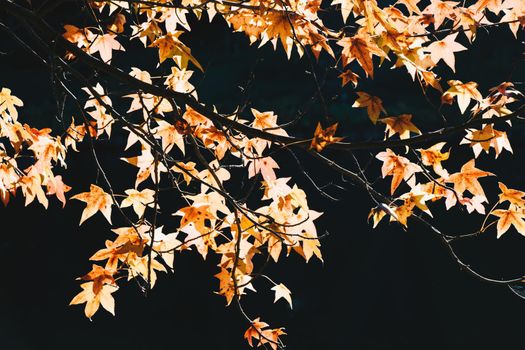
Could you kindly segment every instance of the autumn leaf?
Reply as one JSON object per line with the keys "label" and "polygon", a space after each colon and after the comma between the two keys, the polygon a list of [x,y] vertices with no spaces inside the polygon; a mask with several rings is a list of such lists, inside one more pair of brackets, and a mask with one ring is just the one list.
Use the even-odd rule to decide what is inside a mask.
{"label": "autumn leaf", "polygon": [[373,221],[373,228],[376,228],[380,221],[384,218],[386,214],[392,215],[393,213],[392,208],[389,207],[383,204],[381,204],[371,209],[368,215],[368,220],[372,219]]}
{"label": "autumn leaf", "polygon": [[257,318],[251,321],[251,325],[248,329],[244,334],[244,337],[247,341],[250,346],[253,347],[253,339],[259,341],[258,346],[269,344],[273,350],[277,350],[279,342],[279,337],[286,334],[283,328],[273,329],[268,329],[269,325],[261,320],[258,316]]}
{"label": "autumn leaf", "polygon": [[87,282],[82,284],[81,285],[82,291],[78,294],[71,300],[70,305],[73,305],[86,303],[85,308],[85,314],[90,320],[97,311],[100,305],[109,312],[114,315],[115,313],[114,309],[115,305],[114,299],[111,294],[118,290],[118,287],[112,285],[104,284],[101,289],[97,292],[95,292],[94,287],[94,282]]}
{"label": "autumn leaf", "polygon": [[349,69],[346,69],[345,71],[338,76],[342,81],[341,86],[343,87],[347,85],[350,81],[352,83],[354,87],[356,87],[358,83],[358,78],[360,77]]}
{"label": "autumn leaf", "polygon": [[346,22],[355,5],[356,0],[333,0],[331,4],[331,6],[338,5],[340,5],[341,9],[342,19],[343,17],[343,22]]}
{"label": "autumn leaf", "polygon": [[478,84],[474,82],[463,83],[458,80],[449,80],[448,83],[450,87],[443,95],[442,100],[446,103],[452,103],[453,98],[457,96],[458,105],[462,114],[466,111],[472,99],[478,102],[481,102],[483,98],[481,94],[477,89]]}
{"label": "autumn leaf", "polygon": [[398,0],[398,3],[405,5],[406,8],[412,13],[420,14],[421,12],[421,11],[418,7],[418,2],[419,4],[420,0]]}
{"label": "autumn leaf", "polygon": [[246,332],[245,331],[244,337],[252,348],[253,346],[253,339],[259,339],[260,337],[261,330],[269,326],[267,323],[261,321],[259,317],[252,321],[251,325]]}
{"label": "autumn leaf", "polygon": [[180,224],[181,229],[185,227],[190,224],[193,224],[196,230],[202,234],[204,234],[211,229],[205,225],[205,221],[215,219],[215,218],[209,211],[209,205],[201,205],[197,207],[193,206],[184,207],[180,209],[173,215],[182,216]]}
{"label": "autumn leaf", "polygon": [[441,162],[446,160],[449,158],[450,152],[443,152],[441,151],[443,147],[446,143],[444,142],[440,142],[426,149],[420,149],[416,150],[420,153],[423,165],[428,166],[432,166],[435,173],[445,178],[448,177],[448,173],[442,166]]}
{"label": "autumn leaf", "polygon": [[122,45],[115,39],[117,35],[111,34],[105,34],[103,35],[98,35],[94,41],[90,44],[88,52],[91,54],[97,53],[98,52],[102,60],[107,63],[112,60],[113,51],[125,51]]}
{"label": "autumn leaf", "polygon": [[492,124],[486,124],[481,130],[473,129],[468,130],[467,133],[460,143],[461,144],[469,144],[473,151],[476,159],[482,151],[484,151],[489,154],[490,148],[494,148],[495,152],[495,158],[498,158],[501,153],[505,149],[512,154],[513,150],[506,132],[500,131],[493,128]]}
{"label": "autumn leaf", "polygon": [[182,163],[184,162],[178,162],[169,170],[182,174],[183,177],[186,183],[186,185],[189,185],[193,178],[197,178],[199,172],[195,169],[196,163],[192,162]]}
{"label": "autumn leaf", "polygon": [[462,166],[460,172],[450,175],[446,181],[454,184],[454,190],[461,194],[466,190],[467,190],[474,195],[485,197],[485,194],[481,185],[478,180],[478,178],[488,176],[495,176],[492,173],[475,168],[475,160],[473,159],[466,163]]}
{"label": "autumn leaf", "polygon": [[145,189],[140,191],[133,189],[129,189],[124,192],[128,195],[121,203],[120,207],[124,208],[132,206],[134,211],[140,219],[142,217],[145,211],[146,207],[153,207],[155,191],[149,189]]}
{"label": "autumn leaf", "polygon": [[87,205],[82,214],[80,221],[80,225],[86,220],[92,216],[99,211],[102,213],[109,223],[111,223],[111,207],[113,203],[110,195],[106,193],[103,189],[91,183],[90,187],[90,191],[78,194],[70,198],[75,199],[85,202]]}
{"label": "autumn leaf", "polygon": [[380,118],[379,121],[386,124],[386,129],[387,137],[391,137],[398,133],[400,139],[406,139],[410,137],[410,132],[421,134],[421,131],[411,122],[412,116],[411,114],[403,114],[395,117]]}
{"label": "autumn leaf", "polygon": [[445,39],[433,42],[427,47],[427,52],[429,52],[432,60],[436,65],[442,59],[455,73],[455,58],[454,53],[463,51],[467,50],[464,46],[460,44],[455,41],[457,37],[458,33],[454,33],[447,36]]}
{"label": "autumn leaf", "polygon": [[170,123],[166,122],[162,120],[157,120],[158,126],[151,131],[155,134],[155,136],[161,137],[162,147],[167,153],[171,150],[174,145],[184,154],[185,153],[184,134],[180,133],[176,126]]}
{"label": "autumn leaf", "polygon": [[56,196],[63,205],[62,206],[64,207],[66,203],[65,193],[72,189],[71,188],[71,187],[63,183],[62,178],[62,176],[58,175],[51,179],[49,180],[47,184],[47,190],[46,194],[49,195],[56,195]]}
{"label": "autumn leaf", "polygon": [[481,196],[474,196],[471,198],[464,197],[459,199],[460,203],[466,206],[467,211],[469,214],[475,211],[479,213],[484,215],[485,213],[485,208],[483,204],[484,202],[488,202],[486,198]]}
{"label": "autumn leaf", "polygon": [[4,116],[2,115],[7,111],[12,120],[16,121],[18,117],[18,113],[16,107],[20,107],[23,106],[23,102],[17,97],[11,94],[11,90],[5,87],[0,90],[0,115]]}
{"label": "autumn leaf", "polygon": [[369,117],[371,121],[375,124],[379,118],[380,112],[387,113],[383,107],[382,101],[379,97],[373,96],[367,93],[363,92],[355,92],[358,94],[358,98],[351,107],[362,108],[366,108]]}
{"label": "autumn leaf", "polygon": [[522,219],[525,219],[525,211],[516,207],[512,205],[507,210],[497,209],[491,212],[491,215],[498,216],[499,218],[497,222],[497,238],[499,238],[506,232],[507,232],[511,225],[521,234],[525,236],[525,221]]}
{"label": "autumn leaf", "polygon": [[372,59],[373,55],[384,57],[385,53],[368,37],[363,34],[350,37],[346,37],[338,41],[337,44],[343,47],[342,54],[342,60],[343,68],[355,60],[357,60],[367,75],[373,78],[374,74],[374,67]]}
{"label": "autumn leaf", "polygon": [[89,273],[79,278],[80,280],[89,281],[93,281],[93,290],[94,294],[99,294],[105,284],[115,285],[115,280],[113,276],[115,271],[106,270],[102,267],[98,265],[93,264],[92,269]]}
{"label": "autumn leaf", "polygon": [[334,137],[337,128],[338,122],[325,129],[324,130],[319,122],[316,128],[310,145],[310,149],[314,149],[318,152],[320,152],[326,147],[331,144],[336,143],[344,139],[341,137]]}
{"label": "autumn leaf", "polygon": [[431,0],[431,3],[424,9],[423,14],[427,14],[433,16],[434,27],[436,30],[440,28],[445,19],[452,18],[455,12],[455,8],[460,2],[451,1]]}
{"label": "autumn leaf", "polygon": [[499,203],[504,203],[504,202],[509,200],[510,204],[514,205],[518,207],[525,207],[525,200],[522,198],[525,196],[525,192],[514,189],[509,189],[506,185],[501,182],[498,182],[499,188],[501,192],[499,195]]}
{"label": "autumn leaf", "polygon": [[289,304],[291,309],[292,307],[291,291],[283,284],[281,283],[271,288],[275,293],[275,298],[274,303],[278,301],[281,298],[285,299]]}
{"label": "autumn leaf", "polygon": [[390,221],[396,221],[406,228],[407,228],[408,219],[413,213],[413,206],[408,205],[407,206],[405,202],[403,205],[398,206],[393,209],[394,214],[390,216]]}
{"label": "autumn leaf", "polygon": [[255,176],[256,174],[260,173],[266,181],[272,180],[276,179],[276,177],[274,169],[278,169],[279,166],[272,157],[267,157],[260,159],[252,159],[248,165],[248,177],[251,178]]}
{"label": "autumn leaf", "polygon": [[155,40],[151,45],[153,47],[157,47],[159,50],[159,59],[161,63],[168,58],[173,58],[180,69],[186,69],[188,65],[188,62],[192,62],[199,70],[203,71],[203,69],[199,62],[193,57],[191,53],[191,49],[182,43],[178,38],[182,33],[182,31],[176,31],[167,34]]}
{"label": "autumn leaf", "polygon": [[421,169],[418,165],[411,162],[405,157],[399,156],[389,149],[385,151],[377,154],[375,157],[383,162],[382,171],[382,177],[384,178],[389,175],[392,175],[391,190],[392,195],[404,179],[411,187],[415,185],[415,178],[414,174],[417,172],[421,172]]}

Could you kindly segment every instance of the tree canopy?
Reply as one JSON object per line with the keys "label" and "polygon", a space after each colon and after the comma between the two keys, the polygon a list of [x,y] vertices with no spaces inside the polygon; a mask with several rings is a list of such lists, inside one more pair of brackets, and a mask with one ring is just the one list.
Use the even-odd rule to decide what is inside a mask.
{"label": "tree canopy", "polygon": [[[522,91],[523,31],[525,24],[525,2],[518,0],[439,1],[309,0],[184,0],[46,1],[30,3],[24,1],[0,0],[0,26],[11,43],[18,46],[46,71],[56,106],[55,121],[33,123],[25,111],[34,103],[29,98],[22,101],[11,87],[0,85],[0,197],[6,206],[14,195],[21,194],[29,204],[66,206],[71,200],[84,202],[78,225],[102,215],[107,220],[108,238],[91,254],[92,269],[79,277],[81,291],[71,299],[71,305],[84,304],[85,316],[91,319],[100,308],[115,314],[114,294],[124,282],[135,282],[146,295],[157,283],[158,273],[173,273],[178,255],[192,252],[216,263],[217,294],[223,296],[227,305],[235,304],[248,325],[243,335],[249,345],[283,349],[284,328],[266,322],[262,310],[245,310],[242,301],[255,291],[274,294],[274,301],[293,307],[293,294],[284,281],[276,280],[265,271],[269,264],[284,263],[289,255],[298,255],[306,261],[323,260],[321,240],[329,234],[318,227],[318,218],[329,209],[308,201],[309,195],[286,170],[292,167],[304,174],[312,192],[332,202],[359,190],[369,195],[370,225],[378,229],[390,222],[409,232],[415,222],[437,237],[453,260],[471,276],[491,284],[506,286],[524,298],[523,274],[507,278],[489,275],[457,254],[455,243],[485,235],[525,235],[525,192],[507,184],[505,171],[498,171],[498,156],[513,156],[512,133],[525,117],[525,105]],[[221,107],[206,100],[200,88],[214,68],[195,53],[198,40],[191,36],[197,27],[209,36],[210,21],[219,22],[224,35],[235,32],[260,50],[272,45],[275,52],[265,59],[290,59],[289,65],[305,64],[301,77],[314,83],[314,92],[293,115],[284,115],[277,109],[252,103],[250,87],[259,76],[249,74],[239,93]],[[481,88],[479,82],[487,72],[479,70],[465,79],[455,60],[476,47],[479,35],[504,27],[518,54],[507,62],[510,75],[498,77],[489,88]],[[403,101],[403,111],[372,91],[379,75],[392,75],[414,87],[433,115],[426,115],[410,100]],[[87,189],[68,186],[68,154],[80,152],[94,161],[98,175]],[[464,233],[459,225],[452,233],[442,228],[450,209],[474,217],[477,224]],[[106,156],[98,145],[110,143],[121,150],[109,170],[101,159]],[[370,132],[355,131],[355,119],[366,114]],[[322,169],[323,177],[307,169],[311,165]],[[335,110],[335,104],[348,106],[344,114]],[[132,167],[135,176],[122,178]],[[394,91],[397,86],[385,86],[383,91]],[[258,62],[242,62],[247,68]]]}

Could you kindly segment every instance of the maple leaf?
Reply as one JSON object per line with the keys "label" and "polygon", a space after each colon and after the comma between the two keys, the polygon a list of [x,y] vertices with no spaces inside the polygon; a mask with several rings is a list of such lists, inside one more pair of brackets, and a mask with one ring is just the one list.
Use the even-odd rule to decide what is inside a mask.
{"label": "maple leaf", "polygon": [[502,23],[507,22],[516,39],[518,36],[518,32],[519,28],[525,26],[525,3],[520,0],[505,0],[503,7],[504,15],[500,20]]}
{"label": "maple leaf", "polygon": [[259,317],[258,317],[252,321],[251,325],[248,329],[244,334],[244,337],[247,341],[252,348],[253,346],[253,339],[259,339],[262,329],[263,329],[269,326],[267,323],[261,321]]}
{"label": "maple leaf", "polygon": [[345,71],[338,76],[342,80],[341,85],[343,87],[347,85],[350,81],[352,83],[354,87],[356,87],[358,83],[358,78],[360,77],[349,69],[346,69]]}
{"label": "maple leaf", "polygon": [[355,92],[358,94],[358,98],[351,107],[360,108],[367,108],[367,113],[371,121],[375,124],[379,118],[380,112],[387,113],[383,107],[382,101],[379,97],[373,96],[367,93],[363,92]]}
{"label": "maple leaf", "polygon": [[323,128],[319,122],[316,128],[310,145],[310,149],[315,148],[316,152],[321,152],[325,147],[331,144],[336,143],[344,139],[341,137],[334,137],[337,127],[338,123],[336,123],[327,128],[323,130]]}
{"label": "maple leaf", "polygon": [[[223,167],[220,166],[218,161],[215,159],[209,163],[210,170],[206,169],[198,173],[198,178],[202,180],[201,187],[201,192],[206,192],[210,188],[208,185],[212,186],[216,188],[220,188],[224,182],[230,179],[230,172]],[[218,179],[219,183],[216,183]]]}
{"label": "maple leaf", "polygon": [[472,99],[478,102],[481,102],[483,98],[481,94],[477,89],[478,84],[474,82],[463,83],[458,80],[449,80],[448,83],[450,87],[443,95],[442,102],[448,103],[452,103],[453,98],[457,96],[458,105],[462,114],[463,114],[469,105]]}
{"label": "maple leaf", "polygon": [[260,112],[257,109],[251,108],[251,111],[254,117],[254,120],[252,124],[252,127],[259,129],[277,128],[277,115],[275,115],[273,111]]}
{"label": "maple leaf", "polygon": [[197,93],[195,88],[189,81],[193,74],[193,71],[189,71],[185,69],[180,69],[174,66],[175,67],[171,67],[171,73],[166,79],[164,83],[166,85],[172,90],[177,92],[186,93],[191,93],[197,99]]}
{"label": "maple leaf", "polygon": [[497,224],[497,238],[499,238],[506,232],[507,232],[511,225],[521,234],[525,236],[525,221],[522,219],[525,219],[525,211],[516,207],[512,205],[507,210],[499,209],[494,210],[489,214],[499,217]]}
{"label": "maple leaf", "polygon": [[106,264],[106,269],[112,271],[116,269],[119,259],[125,260],[141,255],[144,249],[145,245],[149,240],[147,233],[151,231],[151,227],[145,224],[143,224],[133,227],[122,227],[111,230],[119,236],[113,241],[106,241],[106,248],[101,249],[91,256],[89,260],[98,261],[109,259]]}
{"label": "maple leaf", "polygon": [[145,82],[149,84],[152,84],[151,74],[147,71],[138,69],[139,68],[133,67],[131,69],[130,76],[131,76],[141,81]]}
{"label": "maple leaf", "polygon": [[183,155],[185,151],[184,138],[184,134],[180,133],[176,126],[172,124],[162,120],[157,120],[158,126],[152,130],[155,136],[161,137],[162,147],[165,152],[169,152],[175,144],[181,151]]}
{"label": "maple leaf", "polygon": [[414,173],[423,171],[418,165],[410,162],[407,158],[397,155],[391,150],[387,148],[386,151],[381,152],[376,155],[376,158],[383,161],[382,172],[382,177],[384,178],[389,175],[392,175],[391,190],[392,195],[404,179],[411,187],[415,185],[415,178]]}
{"label": "maple leaf", "polygon": [[283,328],[280,328],[276,329],[266,329],[262,331],[262,335],[260,340],[260,344],[262,345],[267,344],[271,345],[270,346],[273,350],[277,350],[279,346],[279,337],[286,334]]}
{"label": "maple leaf", "polygon": [[80,279],[86,281],[93,281],[93,294],[99,294],[105,283],[106,284],[115,285],[115,280],[113,277],[115,271],[107,270],[100,266],[93,263],[92,269],[89,273],[79,278]]}
{"label": "maple leaf", "polygon": [[113,51],[116,50],[125,51],[124,47],[116,40],[115,41],[116,35],[114,34],[105,34],[103,35],[98,35],[94,41],[90,44],[89,48],[88,53],[93,54],[98,52],[102,60],[107,63],[112,60]]}
{"label": "maple leaf", "polygon": [[398,198],[404,201],[404,205],[412,209],[416,207],[427,214],[432,217],[432,214],[425,202],[432,199],[433,195],[429,194],[424,191],[420,185],[419,185],[412,188],[411,191],[402,195]]}
{"label": "maple leaf", "polygon": [[128,195],[121,203],[120,207],[123,208],[131,206],[133,207],[133,209],[140,219],[142,217],[145,211],[146,207],[153,207],[155,191],[149,189],[145,189],[140,191],[133,189],[129,189],[124,192]]}
{"label": "maple leaf", "polygon": [[261,159],[254,159],[250,160],[248,167],[248,177],[251,178],[260,172],[265,181],[274,180],[276,179],[276,177],[274,169],[279,169],[279,166],[272,157],[265,157]]}
{"label": "maple leaf", "polygon": [[250,346],[253,347],[253,339],[259,340],[258,346],[269,344],[273,350],[277,350],[279,342],[279,336],[286,334],[282,328],[272,329],[268,329],[269,325],[261,320],[258,316],[257,318],[251,321],[251,325],[248,329],[244,334],[244,337],[247,341]]}
{"label": "maple leaf", "polygon": [[210,229],[205,225],[205,220],[212,220],[216,217],[212,215],[209,210],[210,205],[201,205],[197,207],[195,206],[190,206],[179,209],[174,215],[178,216],[182,216],[180,223],[180,227],[181,229],[190,224],[193,224],[196,230],[202,234],[207,233]]}
{"label": "maple leaf", "polygon": [[500,131],[493,128],[492,124],[486,124],[481,130],[471,129],[467,131],[467,135],[463,138],[460,144],[469,144],[473,151],[476,159],[482,151],[489,153],[490,148],[494,148],[495,152],[495,157],[498,158],[502,151],[505,149],[512,153],[513,151],[507,136],[506,132]]}
{"label": "maple leaf", "polygon": [[436,41],[431,43],[426,49],[430,54],[431,60],[436,64],[442,59],[455,73],[455,57],[453,53],[463,51],[468,49],[463,46],[455,41],[458,33],[454,33],[449,35],[442,40]]}
{"label": "maple leaf", "polygon": [[47,209],[48,201],[42,188],[42,181],[40,176],[36,174],[36,168],[31,166],[31,172],[26,176],[20,177],[19,182],[23,193],[25,197],[25,206],[31,203],[36,197],[39,202]]}
{"label": "maple leaf", "polygon": [[424,166],[432,166],[435,173],[445,178],[448,177],[448,173],[442,166],[441,162],[449,158],[450,152],[446,152],[444,153],[441,151],[446,142],[440,142],[426,149],[418,149],[421,155],[421,160]]}
{"label": "maple leaf", "polygon": [[520,207],[525,207],[525,202],[523,198],[525,196],[525,192],[514,189],[509,189],[506,185],[501,182],[498,182],[499,188],[501,192],[499,195],[499,203],[503,203],[506,201],[508,201],[513,205]]}
{"label": "maple leaf", "polygon": [[490,10],[492,12],[497,15],[498,14],[503,10],[503,3],[502,5],[503,0],[478,0],[477,3],[473,4],[471,7],[473,11],[478,12],[482,12],[486,9]]}
{"label": "maple leaf", "polygon": [[264,33],[269,39],[275,38],[275,39],[279,38],[284,48],[288,58],[290,58],[293,47],[294,39],[293,41],[294,34],[293,23],[289,16],[285,12],[281,12],[271,12],[266,16],[266,20],[272,24],[267,26]]}
{"label": "maple leaf", "polygon": [[192,162],[182,163],[184,162],[177,162],[174,166],[169,169],[175,172],[181,173],[187,185],[189,185],[191,181],[193,178],[198,176],[199,172],[195,169],[196,163]]}
{"label": "maple leaf", "polygon": [[433,16],[434,24],[434,28],[437,29],[440,27],[446,18],[452,18],[455,12],[455,6],[459,4],[459,2],[449,1],[431,0],[431,4],[427,6],[423,12],[424,14],[428,14]]}
{"label": "maple leaf", "polygon": [[341,13],[343,18],[343,22],[346,22],[355,5],[356,0],[333,0],[331,4],[331,6],[336,5],[341,5]]}
{"label": "maple leaf", "polygon": [[15,121],[17,120],[18,114],[16,107],[20,107],[23,106],[23,102],[17,97],[11,94],[11,90],[5,87],[0,90],[0,115],[3,115],[5,111],[7,111],[12,120]]}
{"label": "maple leaf", "polygon": [[421,12],[417,5],[420,1],[421,0],[398,0],[398,3],[405,5],[406,8],[412,13],[420,14]]}
{"label": "maple leaf", "polygon": [[179,232],[164,234],[162,231],[163,227],[162,226],[155,229],[153,248],[154,253],[160,256],[164,263],[173,270],[173,265],[175,253],[175,249],[182,247],[182,241],[178,240],[178,236]]}
{"label": "maple leaf", "polygon": [[88,282],[81,284],[82,291],[78,294],[71,300],[70,305],[86,303],[85,310],[85,314],[90,320],[97,311],[100,305],[109,312],[114,315],[114,299],[111,294],[118,290],[118,287],[106,284],[102,286],[98,292],[95,292],[94,287],[94,282]]}
{"label": "maple leaf", "polygon": [[314,221],[323,214],[312,210],[306,210],[301,208],[296,215],[288,220],[289,227],[285,228],[288,234],[300,236],[302,243],[302,251],[299,251],[304,258],[307,263],[314,254],[319,260],[323,261],[322,254],[319,247],[321,246],[317,234],[317,233]]}
{"label": "maple leaf", "polygon": [[[127,158],[120,158],[123,160],[139,168],[139,170],[136,178],[135,187],[136,187],[150,176],[154,183],[159,179],[162,172],[167,172],[166,168],[162,162],[160,162],[155,166],[155,158],[149,149],[142,147],[142,153],[138,156]],[[157,172],[155,174],[155,168],[156,168]]]}
{"label": "maple leaf", "polygon": [[66,203],[65,193],[72,189],[71,188],[71,187],[63,183],[62,178],[59,174],[52,179],[50,179],[47,183],[47,190],[46,194],[51,195],[55,194],[57,198],[61,201],[63,205],[62,206],[64,207]]}
{"label": "maple leaf", "polygon": [[85,209],[83,210],[79,225],[99,211],[102,213],[109,223],[111,223],[111,215],[112,197],[108,194],[101,188],[91,183],[90,187],[90,191],[78,194],[70,198],[75,199],[85,202],[87,205]]}
{"label": "maple leaf", "polygon": [[191,49],[182,43],[178,38],[183,32],[181,31],[174,31],[176,32],[171,32],[155,40],[151,45],[153,47],[157,47],[159,50],[159,59],[161,63],[168,58],[172,58],[181,69],[186,69],[189,61],[191,61],[199,70],[203,71],[203,69],[199,62],[193,57],[191,53]]}
{"label": "maple leaf", "polygon": [[495,176],[492,173],[475,168],[475,160],[473,159],[466,163],[461,167],[460,172],[450,175],[446,181],[454,184],[454,190],[458,193],[462,194],[466,190],[467,190],[474,195],[478,195],[484,197],[486,197],[482,187],[477,178],[488,176]]}
{"label": "maple leaf", "polygon": [[394,117],[381,118],[379,121],[386,124],[386,129],[387,137],[391,137],[396,134],[399,134],[400,139],[406,139],[410,137],[410,132],[421,134],[421,131],[411,122],[412,116],[411,114],[404,114]]}
{"label": "maple leaf", "polygon": [[485,208],[483,205],[484,202],[488,202],[486,198],[481,196],[475,196],[471,198],[468,198],[464,197],[459,199],[459,202],[464,205],[465,205],[468,213],[471,213],[475,211],[479,213],[480,214],[485,214]]}
{"label": "maple leaf", "polygon": [[373,223],[373,228],[376,228],[380,221],[384,218],[386,214],[392,215],[396,215],[395,214],[391,208],[384,204],[381,204],[371,209],[368,215],[368,219],[369,221],[372,217]]}
{"label": "maple leaf", "polygon": [[275,293],[275,298],[274,303],[278,301],[280,298],[284,298],[289,304],[291,309],[292,307],[291,291],[283,284],[281,283],[271,288]]}
{"label": "maple leaf", "polygon": [[407,223],[408,219],[413,213],[413,206],[405,204],[404,202],[404,204],[394,208],[393,211],[393,215],[390,216],[390,221],[396,221],[402,225],[406,228],[407,228]]}
{"label": "maple leaf", "polygon": [[343,67],[345,67],[356,59],[367,75],[373,78],[374,72],[372,57],[374,55],[384,58],[385,54],[375,43],[373,43],[369,37],[363,34],[360,34],[352,37],[346,37],[338,41],[337,44],[343,47],[342,54],[342,61]]}

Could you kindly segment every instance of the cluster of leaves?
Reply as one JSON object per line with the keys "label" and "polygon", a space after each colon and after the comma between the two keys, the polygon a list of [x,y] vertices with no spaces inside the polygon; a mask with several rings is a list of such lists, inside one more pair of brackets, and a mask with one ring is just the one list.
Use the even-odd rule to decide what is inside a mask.
{"label": "cluster of leaves", "polygon": [[[322,261],[319,238],[314,221],[322,214],[310,208],[305,192],[288,177],[279,177],[277,151],[300,149],[367,191],[376,205],[370,212],[374,227],[385,217],[407,228],[409,217],[427,225],[453,252],[452,241],[478,235],[496,223],[498,238],[512,226],[525,236],[525,193],[500,183],[500,199],[489,212],[484,211],[488,200],[478,179],[495,174],[476,168],[475,159],[482,153],[513,152],[506,132],[497,125],[521,119],[523,96],[511,82],[503,82],[482,95],[475,81],[448,80],[448,89],[444,89],[436,68],[445,65],[455,72],[455,55],[474,43],[478,29],[507,24],[515,37],[525,24],[525,2],[516,0],[442,1],[401,0],[382,8],[376,0],[337,0],[325,5],[319,0],[185,0],[179,1],[149,0],[88,1],[84,8],[90,25],[64,24],[62,32],[47,23],[41,12],[7,0],[1,0],[2,7],[12,16],[26,23],[47,51],[34,54],[52,69],[55,85],[77,110],[81,124],[72,123],[61,135],[51,136],[51,129],[36,130],[17,121],[22,102],[5,87],[0,93],[0,135],[5,141],[0,149],[0,194],[5,204],[20,187],[28,205],[35,198],[47,208],[47,195],[56,195],[64,205],[69,188],[53,170],[54,165],[64,166],[67,151],[86,139],[103,181],[71,197],[87,204],[80,217],[80,224],[100,212],[111,225],[113,215],[118,214],[128,225],[110,229],[114,233],[90,259],[96,263],[82,279],[81,291],[70,304],[85,304],[85,315],[91,319],[100,306],[114,314],[114,296],[120,279],[140,281],[146,291],[155,286],[158,272],[173,272],[175,256],[186,250],[194,250],[204,258],[212,255],[217,264],[218,294],[237,304],[250,325],[245,334],[248,343],[280,348],[283,328],[270,328],[265,322],[247,315],[241,305],[241,298],[259,282],[292,306],[291,290],[264,274],[264,265],[295,252],[308,261],[314,256]],[[295,50],[314,64],[323,53],[332,59],[343,89],[350,82],[355,90],[362,78],[373,78],[378,63],[392,62],[392,68],[405,70],[426,96],[430,89],[439,96],[439,104],[456,104],[464,120],[460,124],[422,132],[414,123],[412,114],[388,115],[381,98],[359,90],[353,107],[365,109],[372,123],[385,126],[385,140],[346,142],[328,115],[321,116],[311,139],[293,137],[293,123],[278,124],[275,111],[246,111],[243,105],[231,113],[224,113],[200,100],[193,81],[205,69],[180,37],[191,30],[189,15],[198,19],[220,17],[235,31],[243,32],[252,43],[281,45],[289,58]],[[112,185],[111,176],[101,167],[94,144],[100,139],[111,139],[114,127],[130,133],[121,160],[137,168],[136,178],[128,179],[128,188],[118,192]],[[457,206],[484,216],[480,229],[472,234],[446,235],[421,215],[433,216],[427,203],[443,200],[447,209]],[[362,149],[378,150],[382,178],[391,177],[389,194],[380,194],[368,180],[356,159],[358,173],[321,153],[326,151],[352,151]],[[133,41],[138,41],[144,55],[158,54],[157,68],[147,71],[119,61]],[[159,219],[161,190],[167,188],[186,203],[163,222]],[[455,173],[443,165],[455,151],[465,153],[463,143],[472,148],[470,159]],[[342,19],[338,28],[327,28],[320,17],[321,12],[341,11]],[[455,132],[465,132],[460,145],[448,144],[443,140]],[[459,263],[477,277],[494,282],[456,257]],[[253,184],[236,196],[241,176]],[[499,280],[494,283],[507,284],[521,281],[521,276],[511,280]],[[14,40],[27,48],[23,38],[14,35]],[[326,103],[320,91],[315,97],[320,104]],[[258,255],[266,262],[256,269]],[[413,149],[414,144],[428,144],[426,148]],[[130,105],[126,111],[118,111],[122,104]],[[228,170],[240,167],[243,173]],[[330,197],[312,181],[316,189]],[[405,193],[395,195],[401,187]]]}

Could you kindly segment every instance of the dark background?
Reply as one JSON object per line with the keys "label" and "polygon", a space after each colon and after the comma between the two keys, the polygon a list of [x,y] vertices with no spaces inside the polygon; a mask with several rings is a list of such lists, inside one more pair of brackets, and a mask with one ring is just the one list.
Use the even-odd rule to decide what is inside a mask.
{"label": "dark background", "polygon": [[[307,191],[311,208],[326,212],[319,221],[319,231],[331,233],[321,241],[325,264],[313,259],[307,264],[295,254],[268,268],[268,274],[290,287],[295,308],[291,311],[283,300],[273,305],[273,294],[262,280],[255,286],[259,293],[246,295],[244,302],[250,315],[259,316],[273,326],[284,326],[289,334],[284,339],[289,349],[482,349],[524,347],[525,302],[507,288],[484,283],[461,271],[437,240],[427,229],[409,221],[409,231],[405,232],[397,225],[384,222],[374,231],[365,219],[372,204],[364,192],[340,181],[336,174],[303,158],[305,170],[322,184],[334,180],[348,189],[332,193],[342,200],[333,203],[316,193],[297,167],[283,155],[280,176],[291,176]],[[69,201],[64,210],[54,198],[48,211],[36,203],[24,209],[23,198],[16,198],[5,208],[1,208],[0,349],[83,349],[124,347],[130,349],[248,349],[242,335],[247,326],[234,306],[225,308],[224,298],[213,293],[218,287],[216,262],[211,256],[206,262],[195,253],[185,252],[176,257],[174,275],[162,274],[152,291],[146,299],[135,283],[122,283],[116,296],[116,317],[101,309],[90,322],[83,314],[83,306],[68,307],[68,303],[80,290],[75,278],[90,270],[89,258],[112,234],[104,218],[98,213],[79,228],[78,223],[83,204],[77,201]],[[246,99],[258,110],[274,110],[284,121],[293,119],[299,108],[309,113],[293,131],[310,136],[322,110],[317,102],[307,104],[315,90],[307,58],[299,60],[296,53],[288,63],[280,46],[275,53],[268,45],[260,49],[250,46],[242,34],[226,34],[223,21],[215,20],[211,25],[203,21],[184,40],[190,43],[194,54],[207,69],[206,76],[196,75],[194,81],[204,102],[216,104],[221,111],[229,111]],[[3,49],[0,58],[0,85],[8,87],[26,103],[20,118],[34,126],[59,125],[48,72],[24,52],[19,50],[0,32]],[[457,54],[457,79],[479,81],[481,93],[505,80],[523,81],[523,63],[519,58],[523,50],[506,27],[481,33],[470,52]],[[456,246],[460,255],[479,270],[492,277],[511,277],[523,274],[525,239],[512,229],[497,241],[494,231]],[[390,71],[388,63],[378,71],[375,81],[360,81],[359,89],[382,97],[389,114],[413,112],[415,124],[425,131],[439,125],[439,117],[421,96],[420,91],[403,70]],[[355,139],[382,138],[382,128],[371,126],[364,112],[350,107],[356,97],[351,87],[340,89],[336,71],[330,71],[323,91],[329,99],[330,117],[341,122],[340,133]],[[509,186],[523,189],[523,128],[517,126],[510,134],[515,156],[504,154],[493,164],[493,155],[481,155],[477,162],[480,168],[496,172]],[[126,134],[115,132],[112,142],[98,141],[97,149],[116,186],[123,189],[131,186],[135,170],[114,160],[121,156]],[[88,152],[69,152],[65,182],[73,186],[72,194],[85,191],[98,175]],[[467,217],[465,212],[455,209],[445,213],[441,202],[432,207],[439,227],[452,234],[477,230],[481,216]],[[471,153],[464,145],[449,163],[452,171],[456,171]],[[496,179],[483,180],[492,204],[496,197]],[[146,70],[152,62],[148,57],[141,57],[129,64]],[[460,118],[456,105],[443,110],[451,122]],[[323,55],[319,64],[319,75],[333,62]],[[445,67],[441,72],[450,79],[452,73]],[[118,53],[114,56],[122,62],[129,59]],[[380,187],[386,190],[388,181],[378,181]],[[252,73],[254,78],[247,91],[246,84]],[[371,168],[378,175],[378,161]],[[365,160],[368,154],[357,154]]]}

